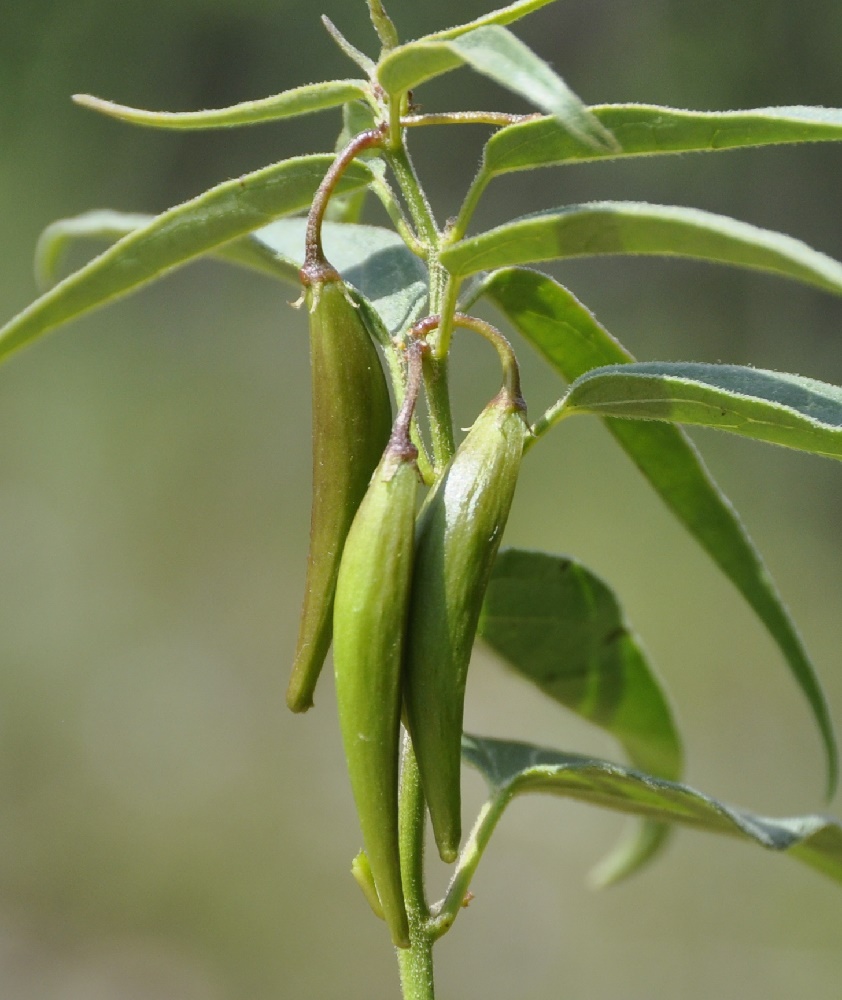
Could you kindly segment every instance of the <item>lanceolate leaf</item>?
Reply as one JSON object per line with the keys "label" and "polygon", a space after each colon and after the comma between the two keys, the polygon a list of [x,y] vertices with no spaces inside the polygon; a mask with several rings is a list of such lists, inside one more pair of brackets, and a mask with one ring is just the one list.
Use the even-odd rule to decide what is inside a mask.
{"label": "lanceolate leaf", "polygon": [[[670,707],[637,639],[626,624],[616,598],[606,584],[573,559],[544,553],[510,549],[501,551],[494,567],[480,618],[478,634],[517,672],[538,686],[543,692],[584,718],[604,728],[620,742],[634,766],[664,778],[678,779],[682,772],[682,748]],[[600,882],[616,882],[652,858],[667,829],[648,822],[600,867]]]}
{"label": "lanceolate leaf", "polygon": [[613,148],[613,140],[610,134],[590,113],[585,106],[548,65],[505,28],[495,25],[476,28],[448,40],[412,42],[392,50],[381,62],[378,68],[378,79],[388,93],[398,95],[426,81],[465,64],[519,95],[555,117],[563,126],[581,141],[599,148]]}
{"label": "lanceolate leaf", "polygon": [[842,458],[842,388],[801,376],[739,366],[690,363],[649,362],[599,368],[587,373],[574,382],[559,409],[559,416],[580,412],[636,419],[655,420],[702,425],[833,458]]}
{"label": "lanceolate leaf", "polygon": [[[126,235],[103,253],[48,291],[0,329],[0,359],[49,330],[101,304],[121,296],[189,260],[209,252],[227,242],[267,224],[276,217],[307,208],[333,157],[325,154],[290,159],[224,183],[155,217],[149,224]],[[363,163],[353,162],[340,181],[339,190],[349,190],[367,184],[373,175]]]}
{"label": "lanceolate leaf", "polygon": [[552,118],[536,119],[508,126],[495,133],[486,144],[482,170],[486,181],[497,175],[512,171],[563,164],[572,161],[699,151],[715,151],[775,144],[842,140],[842,110],[805,107],[784,107],[722,112],[697,112],[650,105],[621,104],[590,107],[590,111],[615,137],[618,146],[610,150],[599,150],[579,142]]}
{"label": "lanceolate leaf", "polygon": [[796,239],[719,215],[695,209],[627,202],[596,202],[543,212],[517,219],[487,232],[459,241],[441,252],[440,261],[454,275],[462,277],[484,270],[539,261],[600,255],[637,254],[688,257],[772,272],[808,283],[838,294],[842,293],[842,265]]}
{"label": "lanceolate leaf", "polygon": [[[823,739],[828,761],[828,778],[831,795],[836,783],[837,762],[832,723],[816,674],[799,635],[764,564],[731,504],[720,491],[691,441],[679,427],[666,423],[606,418],[605,424],[672,512],[704,548],[747,600],[779,647],[811,707]],[[563,378],[570,383],[597,366],[621,364],[635,360],[569,291],[545,274],[514,267],[491,274],[477,292],[486,294]]]}
{"label": "lanceolate leaf", "polygon": [[[36,248],[34,265],[38,286],[44,291],[57,282],[61,258],[70,244],[84,240],[93,240],[111,243],[151,223],[155,216],[134,213],[122,213],[109,210],[94,210],[75,217],[58,220],[47,227],[39,238]],[[213,257],[244,266],[294,284],[298,282],[298,271],[300,267],[274,253],[269,247],[263,244],[255,233],[226,243],[211,253]]]}
{"label": "lanceolate leaf", "polygon": [[476,830],[476,840],[484,847],[505,807],[516,795],[533,792],[559,795],[633,815],[679,824],[713,833],[726,834],[796,858],[838,882],[842,882],[842,826],[833,818],[817,815],[772,819],[726,805],[685,785],[664,780],[602,760],[546,749],[529,744],[475,737],[466,734],[463,738],[463,758],[478,769],[489,783],[493,798],[484,829]]}
{"label": "lanceolate leaf", "polygon": [[122,121],[145,126],[168,129],[211,129],[269,122],[328,109],[365,96],[367,92],[367,83],[363,80],[338,80],[306,85],[263,99],[243,102],[227,108],[187,112],[155,112],[132,108],[88,95],[73,95],[76,103]]}
{"label": "lanceolate leaf", "polygon": [[[329,258],[345,279],[365,300],[365,306],[375,311],[384,330],[382,341],[401,333],[425,313],[427,297],[426,268],[393,230],[372,226],[326,223],[323,227],[323,239]],[[298,284],[298,272],[303,262],[306,219],[280,219],[252,233],[224,244],[212,252],[213,256],[254,269],[293,284]],[[113,241],[150,223],[154,217],[105,211],[97,211],[54,223],[43,232],[36,253],[36,270],[45,286],[53,282],[61,254],[69,242],[81,239],[102,239]]]}
{"label": "lanceolate leaf", "polygon": [[505,25],[513,22],[554,1],[552,0],[517,0],[519,1],[500,9],[491,12],[465,24],[424,36],[422,40],[428,41],[432,40],[453,39],[477,28],[489,25]]}

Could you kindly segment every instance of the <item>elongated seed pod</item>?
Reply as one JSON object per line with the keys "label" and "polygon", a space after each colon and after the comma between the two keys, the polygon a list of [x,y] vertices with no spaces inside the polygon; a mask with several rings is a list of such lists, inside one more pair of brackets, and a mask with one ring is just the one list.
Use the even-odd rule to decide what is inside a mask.
{"label": "elongated seed pod", "polygon": [[439,852],[445,862],[455,861],[461,837],[460,755],[465,690],[469,662],[483,598],[514,494],[527,427],[523,402],[504,389],[482,412],[466,436],[445,473],[430,494],[417,522],[415,560],[405,654],[404,694],[408,723]]}
{"label": "elongated seed pod", "polygon": [[409,933],[401,880],[398,834],[399,735],[400,728],[402,652],[411,581],[414,538],[415,503],[418,477],[413,446],[393,438],[372,478],[370,486],[358,510],[345,543],[337,583],[334,616],[334,659],[337,699],[343,743],[367,858],[386,920],[396,946],[408,947]]}
{"label": "elongated seed pod", "polygon": [[334,593],[341,553],[350,525],[390,436],[391,410],[388,389],[378,355],[357,310],[348,298],[343,283],[334,270],[323,268],[324,277],[314,281],[305,289],[310,318],[313,430],[313,492],[307,578],[294,664],[287,692],[287,705],[295,712],[305,711],[313,705],[313,693],[330,644]]}

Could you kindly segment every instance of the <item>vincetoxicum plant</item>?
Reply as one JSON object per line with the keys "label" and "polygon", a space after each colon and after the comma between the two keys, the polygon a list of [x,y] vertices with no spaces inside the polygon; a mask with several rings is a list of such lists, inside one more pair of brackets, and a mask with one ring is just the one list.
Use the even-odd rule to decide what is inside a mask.
{"label": "vincetoxicum plant", "polygon": [[[567,796],[640,817],[636,833],[602,864],[596,876],[603,885],[624,878],[658,855],[674,823],[736,836],[791,855],[842,882],[842,827],[821,815],[772,820],[731,808],[682,784],[682,745],[663,690],[609,587],[572,558],[499,547],[522,460],[558,422],[581,413],[598,415],[668,507],[744,596],[778,647],[812,712],[826,754],[828,792],[837,786],[837,753],[832,725],[816,674],[791,619],[744,528],[679,425],[698,424],[825,456],[842,458],[842,389],[800,376],[738,366],[635,361],[563,285],[526,265],[583,256],[645,254],[688,257],[764,270],[842,294],[842,264],[786,236],[695,209],[616,201],[559,206],[474,234],[472,215],[495,176],[581,161],[842,139],[842,110],[797,107],[703,113],[640,105],[587,106],[506,27],[551,0],[522,0],[464,25],[403,44],[379,0],[367,0],[381,48],[376,60],[359,52],[327,21],[328,31],[360,71],[356,78],[314,84],[228,109],[181,114],[144,112],[84,96],[77,102],[125,121],[164,129],[228,127],[341,108],[344,122],[335,152],[291,158],[220,185],[154,218],[97,212],[51,225],[38,247],[38,272],[48,283],[65,242],[84,237],[111,238],[113,246],[48,291],[0,330],[0,358],[64,322],[198,256],[210,253],[305,287],[313,350],[315,430],[313,515],[309,588],[289,702],[297,712],[307,708],[333,632],[341,725],[365,850],[354,860],[353,873],[395,942],[405,997],[433,997],[432,948],[460,913],[478,863],[504,809],[516,794],[538,792]],[[632,767],[575,754],[462,733],[462,709],[471,650],[477,635],[518,673],[620,742]],[[437,221],[409,155],[413,129],[462,125],[491,128],[478,171],[456,216],[443,227]],[[487,339],[501,358],[501,387],[457,447],[448,388],[450,345],[457,330]],[[425,82],[464,64],[515,92],[539,109],[535,115],[455,112],[416,113],[412,94]],[[470,310],[487,299],[567,384],[562,396],[545,414],[527,419],[516,354],[501,332]],[[458,754],[488,781],[490,796],[466,838],[462,838]],[[439,852],[455,868],[443,900],[427,901],[422,840],[429,810]],[[361,224],[367,196],[379,199],[394,228]],[[387,381],[396,404],[391,436]],[[429,489],[416,515],[415,496],[422,484]],[[414,409],[423,390],[426,417]]]}

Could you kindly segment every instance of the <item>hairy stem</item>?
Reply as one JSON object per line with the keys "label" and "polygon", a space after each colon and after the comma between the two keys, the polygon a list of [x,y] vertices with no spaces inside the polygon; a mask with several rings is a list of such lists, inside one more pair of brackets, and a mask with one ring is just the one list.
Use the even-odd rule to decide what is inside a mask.
{"label": "hairy stem", "polygon": [[382,128],[376,128],[358,134],[339,152],[324,177],[315,195],[308,214],[305,241],[305,252],[304,271],[323,269],[327,262],[323,250],[321,233],[324,216],[330,198],[343,173],[354,159],[364,150],[383,143],[385,133]]}
{"label": "hairy stem", "polygon": [[424,854],[425,806],[416,759],[408,734],[404,730],[402,749],[400,800],[399,805],[401,875],[410,930],[410,949],[396,949],[404,1000],[434,1000],[434,987],[432,949],[434,938],[429,929],[430,917],[424,886]]}

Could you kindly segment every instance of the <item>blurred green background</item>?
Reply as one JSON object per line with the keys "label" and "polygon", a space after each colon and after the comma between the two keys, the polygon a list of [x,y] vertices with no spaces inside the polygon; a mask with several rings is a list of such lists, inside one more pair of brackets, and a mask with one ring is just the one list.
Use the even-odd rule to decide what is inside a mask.
{"label": "blurred green background", "polygon": [[[384,928],[372,917],[347,870],[360,841],[343,770],[328,670],[314,713],[294,718],[282,705],[305,566],[309,500],[309,408],[305,318],[288,307],[296,291],[213,263],[199,263],[44,340],[0,370],[0,996],[16,1000],[268,1000],[281,997],[396,997],[396,972]],[[68,95],[82,91],[140,106],[174,110],[223,105],[354,71],[319,27],[318,13],[328,13],[359,46],[374,50],[362,0],[160,0],[120,5],[104,0],[36,0],[4,7],[0,49],[0,320],[33,299],[32,252],[39,231],[54,218],[98,207],[157,212],[220,180],[289,155],[332,148],[337,114],[247,130],[180,135],[132,129],[72,106]],[[477,898],[437,950],[442,998],[738,998],[839,1000],[841,890],[803,866],[743,845],[682,831],[659,866],[617,889],[593,894],[584,877],[624,827],[612,814],[539,798],[519,802],[504,820],[473,887]],[[688,780],[713,795],[774,816],[822,809],[823,761],[806,709],[772,644],[729,585],[678,528],[596,422],[561,426],[526,463],[506,540],[580,556],[616,588],[674,696],[688,746]],[[809,103],[842,107],[842,6],[835,0],[643,0],[637,3],[571,0],[539,11],[516,28],[590,102],[633,100],[704,109]],[[687,263],[582,261],[556,271],[638,357],[754,363],[842,383],[842,301],[780,280]],[[605,197],[696,205],[785,231],[842,258],[842,147],[814,146],[570,168],[496,181],[482,204],[477,226],[552,204]],[[841,726],[842,471],[838,464],[701,432],[695,436],[724,488],[742,511],[805,635]],[[478,655],[469,692],[466,728],[612,756],[617,748]],[[479,155],[482,131],[432,130],[413,137],[418,164],[442,220],[454,211]],[[462,71],[418,91],[423,109],[521,107],[517,99]],[[494,357],[470,343],[458,346],[454,376],[463,426],[496,388]],[[391,2],[403,38],[483,13],[490,0]],[[535,415],[560,391],[523,347],[525,389]],[[482,800],[479,779],[466,774],[466,823]]]}

